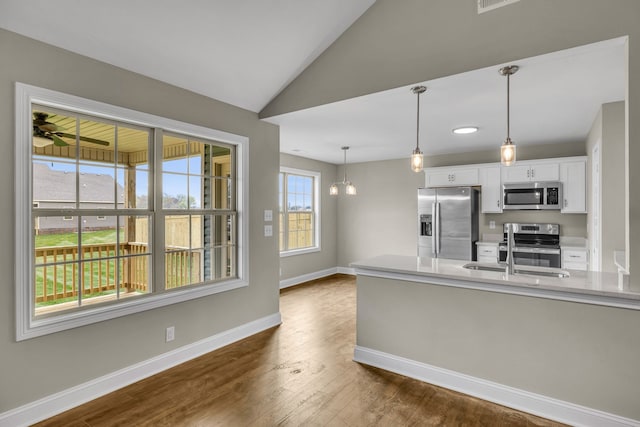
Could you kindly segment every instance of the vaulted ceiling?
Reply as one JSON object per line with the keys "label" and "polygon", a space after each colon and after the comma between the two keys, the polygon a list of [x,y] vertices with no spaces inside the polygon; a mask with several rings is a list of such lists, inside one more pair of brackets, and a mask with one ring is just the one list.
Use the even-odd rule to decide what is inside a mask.
{"label": "vaulted ceiling", "polygon": [[[114,0],[108,2],[3,0],[0,27],[258,113],[361,16],[376,0],[243,0],[239,1],[209,0],[138,2]],[[624,100],[625,69],[624,42],[618,39],[533,58],[513,58],[522,69],[512,77],[512,137],[517,144],[563,143],[583,140],[602,103]],[[350,145],[349,162],[368,161],[407,157],[415,145],[416,123],[416,100],[408,86],[268,118],[281,127],[280,142],[282,152],[339,164],[342,160],[341,146]],[[415,82],[429,87],[421,99],[421,148],[428,155],[496,149],[506,136],[506,81],[497,71],[504,63],[491,67],[431,81]],[[471,135],[454,135],[450,130],[461,125],[476,125],[480,131]]]}

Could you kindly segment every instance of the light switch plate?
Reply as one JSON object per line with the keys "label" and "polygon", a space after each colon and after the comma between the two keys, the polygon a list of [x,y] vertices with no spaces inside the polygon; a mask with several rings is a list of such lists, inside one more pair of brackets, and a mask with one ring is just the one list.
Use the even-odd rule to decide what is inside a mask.
{"label": "light switch plate", "polygon": [[264,221],[272,221],[273,219],[273,211],[271,210],[264,210]]}
{"label": "light switch plate", "polygon": [[264,228],[264,235],[265,237],[269,237],[273,235],[273,230],[272,225],[265,225]]}

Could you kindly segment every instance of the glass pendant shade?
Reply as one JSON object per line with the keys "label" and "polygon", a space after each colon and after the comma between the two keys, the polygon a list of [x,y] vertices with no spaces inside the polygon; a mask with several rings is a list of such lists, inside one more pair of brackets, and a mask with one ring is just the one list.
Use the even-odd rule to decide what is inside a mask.
{"label": "glass pendant shade", "polygon": [[346,195],[356,195],[357,193],[355,185],[354,186],[351,182],[347,182],[346,184],[346,188],[345,189]]}
{"label": "glass pendant shade", "polygon": [[332,196],[337,196],[339,193],[339,189],[338,185],[345,185],[345,191],[346,195],[355,195],[357,194],[355,185],[351,182],[347,180],[346,167],[346,151],[350,148],[347,146],[341,148],[344,152],[344,174],[342,182],[335,182],[330,186],[329,193]]}
{"label": "glass pendant shade", "polygon": [[516,157],[516,145],[512,143],[509,138],[501,147],[501,163],[505,166],[509,166],[515,163]]}
{"label": "glass pendant shade", "polygon": [[419,149],[415,149],[412,153],[411,158],[411,169],[415,172],[419,172],[423,170],[423,166],[424,162],[423,154]]}

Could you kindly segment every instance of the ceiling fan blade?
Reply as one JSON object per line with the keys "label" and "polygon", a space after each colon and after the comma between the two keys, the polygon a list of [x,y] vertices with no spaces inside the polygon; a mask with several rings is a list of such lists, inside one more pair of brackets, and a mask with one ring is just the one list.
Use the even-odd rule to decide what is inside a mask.
{"label": "ceiling fan blade", "polygon": [[67,143],[58,136],[54,134],[50,134],[51,138],[53,139],[54,145],[59,146],[68,146],[69,144]]}
{"label": "ceiling fan blade", "polygon": [[[107,141],[105,141],[88,137],[81,136],[80,135],[79,140],[86,142],[100,145],[104,146],[108,146],[111,144]],[[67,138],[76,139],[76,135],[65,133],[59,132],[55,133],[59,136]]]}
{"label": "ceiling fan blade", "polygon": [[34,126],[35,125],[40,129],[47,132],[55,132],[64,131],[65,129],[53,123],[48,122],[44,122],[40,124],[34,122]]}

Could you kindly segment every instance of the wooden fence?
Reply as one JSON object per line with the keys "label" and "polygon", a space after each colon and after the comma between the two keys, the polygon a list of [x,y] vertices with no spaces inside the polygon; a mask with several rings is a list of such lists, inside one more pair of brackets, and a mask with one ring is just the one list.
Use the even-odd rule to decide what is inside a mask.
{"label": "wooden fence", "polygon": [[[110,244],[101,244],[83,245],[80,257],[77,246],[51,247],[42,247],[35,250],[36,263],[35,272],[35,302],[39,303],[76,298],[81,288],[83,296],[94,296],[113,293],[120,287],[120,292],[145,293],[149,291],[149,264],[150,256],[146,243],[120,243],[119,248],[120,258],[116,258],[116,244]],[[176,247],[167,247],[165,257],[165,288],[170,289],[201,281],[201,254],[197,251],[192,252],[184,248]],[[117,262],[120,263],[119,270],[115,267]],[[78,274],[81,267],[83,274]],[[78,280],[83,281],[80,287]],[[119,278],[115,277],[119,272]]]}

